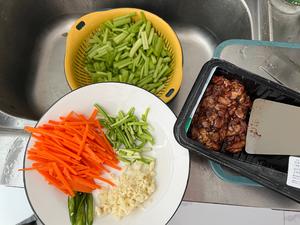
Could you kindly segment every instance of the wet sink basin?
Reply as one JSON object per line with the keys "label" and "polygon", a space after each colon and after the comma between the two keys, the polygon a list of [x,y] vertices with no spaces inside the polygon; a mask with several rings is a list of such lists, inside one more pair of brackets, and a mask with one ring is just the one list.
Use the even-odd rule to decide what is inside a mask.
{"label": "wet sink basin", "polygon": [[151,11],[168,21],[175,30],[181,42],[184,54],[184,78],[182,87],[178,95],[170,105],[173,110],[178,113],[197,75],[205,61],[209,60],[212,56],[215,46],[226,39],[238,38],[251,39],[251,21],[244,1],[202,0],[158,0],[154,1],[138,0],[134,1],[120,0],[89,1],[85,0],[75,0],[71,1],[55,0],[42,0],[38,1],[30,0],[24,1],[0,1],[0,16],[2,21],[0,31],[0,109],[11,114],[29,119],[37,119],[60,97],[70,91],[65,79],[63,66],[66,36],[69,29],[75,19],[88,12],[118,7],[136,7]]}

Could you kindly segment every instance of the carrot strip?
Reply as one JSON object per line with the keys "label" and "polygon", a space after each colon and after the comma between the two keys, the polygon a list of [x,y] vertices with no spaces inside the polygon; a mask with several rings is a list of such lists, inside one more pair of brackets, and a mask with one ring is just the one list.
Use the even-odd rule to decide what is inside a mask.
{"label": "carrot strip", "polygon": [[86,179],[84,179],[78,176],[73,176],[73,175],[71,176],[73,180],[75,180],[80,184],[84,185],[93,189],[99,188],[100,186],[96,184],[93,180],[90,180],[90,181]]}
{"label": "carrot strip", "polygon": [[67,116],[60,116],[58,120],[50,120],[46,123],[38,127],[25,127],[25,130],[30,133],[35,140],[34,145],[27,151],[27,158],[34,161],[30,167],[19,170],[22,171],[28,171],[35,170],[43,176],[47,182],[55,187],[67,195],[73,196],[75,191],[90,192],[97,188],[101,188],[93,179],[98,179],[114,186],[113,182],[100,176],[105,172],[111,172],[106,166],[120,170],[119,164],[116,154],[104,133],[101,126],[96,118],[98,113],[97,109],[93,109],[89,117],[71,111]]}
{"label": "carrot strip", "polygon": [[79,157],[80,156],[83,149],[85,145],[88,131],[89,130],[89,126],[87,123],[86,126],[85,130],[83,134],[82,143],[81,141],[80,147],[78,153]]}
{"label": "carrot strip", "polygon": [[76,122],[65,122],[64,124],[69,126],[78,125],[84,125],[89,124],[90,125],[94,124],[94,122],[86,121],[80,122],[74,121]]}
{"label": "carrot strip", "polygon": [[111,185],[112,186],[116,186],[113,182],[107,179],[102,177],[100,177],[96,178],[107,183]]}
{"label": "carrot strip", "polygon": [[62,186],[54,177],[50,175],[46,172],[39,170],[38,171],[39,173],[44,176],[44,177],[49,183],[53,185],[57,188],[63,192],[68,195],[70,195],[70,193],[66,192],[68,191],[63,188],[62,187]]}
{"label": "carrot strip", "polygon": [[91,157],[92,158],[97,162],[102,163],[105,162],[97,156],[89,147],[89,146],[86,145],[85,148],[86,151]]}
{"label": "carrot strip", "polygon": [[97,108],[94,108],[93,111],[88,120],[93,122],[93,124],[96,119],[96,115],[97,117],[98,112]]}
{"label": "carrot strip", "polygon": [[55,162],[53,164],[54,171],[56,172],[57,176],[61,181],[63,184],[65,188],[70,194],[72,197],[74,194],[74,193],[72,189],[71,188],[71,187],[65,178]]}
{"label": "carrot strip", "polygon": [[121,170],[121,167],[120,167],[114,163],[113,163],[109,161],[105,161],[105,164],[108,165],[108,166],[113,168],[117,170]]}
{"label": "carrot strip", "polygon": [[88,187],[85,185],[81,185],[83,184],[78,183],[76,179],[70,179],[68,180],[71,186],[74,191],[83,192],[89,193],[93,191],[93,188]]}
{"label": "carrot strip", "polygon": [[40,155],[45,157],[46,158],[51,159],[61,164],[70,170],[70,172],[76,175],[78,173],[64,161],[57,157],[51,153],[43,151],[44,152],[39,152]]}
{"label": "carrot strip", "polygon": [[58,151],[73,158],[77,160],[80,160],[81,158],[81,157],[70,151],[65,147],[65,148],[58,146],[54,144],[53,145],[52,147],[51,144],[43,144],[50,149],[52,149],[54,151]]}
{"label": "carrot strip", "polygon": [[60,122],[52,120],[49,120],[48,123],[50,124],[59,125],[60,123]]}

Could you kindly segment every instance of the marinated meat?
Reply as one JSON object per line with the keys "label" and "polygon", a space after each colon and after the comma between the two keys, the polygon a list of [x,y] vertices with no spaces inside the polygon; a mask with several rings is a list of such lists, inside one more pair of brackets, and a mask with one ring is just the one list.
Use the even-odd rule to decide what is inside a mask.
{"label": "marinated meat", "polygon": [[221,76],[214,76],[211,83],[208,87],[197,109],[192,122],[191,133],[192,138],[200,142],[212,150],[219,151],[223,144],[225,145],[225,150],[229,152],[234,153],[241,151],[245,145],[247,127],[246,118],[252,104],[250,98],[247,94],[243,85],[238,80],[229,80]]}

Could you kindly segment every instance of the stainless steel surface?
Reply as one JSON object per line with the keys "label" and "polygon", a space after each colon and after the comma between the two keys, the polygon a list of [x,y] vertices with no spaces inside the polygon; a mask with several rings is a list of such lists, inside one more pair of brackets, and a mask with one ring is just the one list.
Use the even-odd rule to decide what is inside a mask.
{"label": "stainless steel surface", "polygon": [[299,25],[300,13],[300,6],[295,6],[288,3],[284,0],[269,0],[270,9],[269,12],[269,20],[271,31],[271,40],[278,41],[299,42],[300,40],[300,35],[299,37],[300,29]]}
{"label": "stainless steel surface", "polygon": [[[63,64],[66,34],[75,18],[91,11],[109,8],[129,6],[141,8],[152,11],[171,23],[174,27],[179,29],[179,34],[183,40],[183,45],[187,46],[188,54],[205,51],[201,54],[192,55],[195,69],[185,72],[185,81],[191,85],[200,68],[202,63],[210,58],[215,45],[226,39],[235,38],[251,38],[251,27],[249,15],[242,1],[202,0],[193,1],[167,0],[151,1],[139,0],[135,1],[117,0],[92,1],[80,0],[73,1],[55,0],[41,0],[37,2],[33,0],[13,1],[2,1],[0,3],[0,12],[2,23],[0,35],[0,57],[2,61],[0,66],[0,86],[4,88],[0,89],[0,103],[2,111],[30,119],[38,119],[55,100],[70,91],[65,81]],[[189,66],[189,55],[185,56],[185,64]],[[199,60],[194,56],[201,56]],[[179,96],[186,92],[182,91]]]}
{"label": "stainless steel surface", "polygon": [[[225,40],[234,38],[249,39],[267,39],[271,37],[269,13],[272,8],[269,1],[251,0],[188,0],[184,1],[178,0],[158,0],[154,1],[138,0],[134,1],[124,0],[105,0],[101,1],[87,0],[75,0],[71,1],[57,0],[24,0],[18,1],[14,0],[8,1],[0,0],[0,19],[1,23],[0,32],[0,110],[15,116],[31,120],[36,120],[61,96],[70,91],[65,81],[63,64],[65,41],[68,30],[74,19],[88,12],[108,8],[128,6],[142,8],[154,12],[169,22],[176,32],[182,44],[184,59],[184,78],[182,86],[176,98],[170,103],[170,107],[175,113],[179,112],[204,62],[211,58],[215,46]],[[277,208],[296,209],[300,208],[298,204],[267,189],[250,187],[238,186],[224,182],[214,175],[206,159],[192,155],[191,173],[185,199],[195,201]],[[279,38],[285,39],[282,33]]]}
{"label": "stainless steel surface", "polygon": [[17,170],[23,167],[22,166],[24,154],[28,138],[28,134],[25,133],[23,129],[26,125],[34,126],[37,121],[31,120],[23,119],[16,117],[10,115],[0,111],[0,185],[4,185],[18,187],[23,187],[23,182],[22,173]]}
{"label": "stainless steel surface", "polygon": [[300,61],[298,60],[300,57],[300,44],[296,46],[291,44],[290,47],[284,46],[265,46],[251,45],[236,43],[225,47],[220,54],[220,58],[230,62],[247,70],[262,76],[263,77],[286,86],[296,91],[300,92]]}
{"label": "stainless steel surface", "polygon": [[[246,206],[250,206],[270,208],[275,209],[292,210],[299,211],[300,207],[298,203],[287,198],[277,193],[263,187],[259,187],[243,186],[225,182],[218,178],[211,169],[210,165],[206,159],[199,157],[193,153],[191,155],[191,172],[187,189],[184,199],[192,201],[209,202],[224,204]],[[234,172],[231,173],[235,174]]]}
{"label": "stainless steel surface", "polygon": [[4,185],[18,187],[23,187],[23,181],[22,172],[19,172],[18,169],[22,168],[23,159],[24,155],[24,150],[26,147],[28,136],[26,133],[20,131],[18,132],[12,131],[14,132],[4,131],[0,131],[0,150],[1,148],[0,155],[0,185]]}

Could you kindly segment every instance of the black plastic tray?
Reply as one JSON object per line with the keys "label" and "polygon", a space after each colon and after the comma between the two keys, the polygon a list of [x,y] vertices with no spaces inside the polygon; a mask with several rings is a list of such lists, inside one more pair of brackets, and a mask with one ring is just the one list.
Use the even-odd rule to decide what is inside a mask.
{"label": "black plastic tray", "polygon": [[294,188],[286,185],[288,162],[288,156],[275,156],[253,155],[247,154],[244,150],[241,153],[233,154],[222,152],[217,152],[207,149],[205,146],[189,137],[189,128],[196,109],[213,75],[222,75],[227,78],[239,80],[245,87],[249,96],[253,100],[256,98],[262,98],[275,101],[293,105],[300,106],[300,94],[292,90],[254,74],[244,70],[226,61],[213,59],[205,64],[198,76],[180,113],[174,126],[174,133],[175,137],[180,144],[188,149],[206,157],[223,165],[231,168],[237,172],[265,186],[283,194],[299,202],[300,202],[300,189]]}

